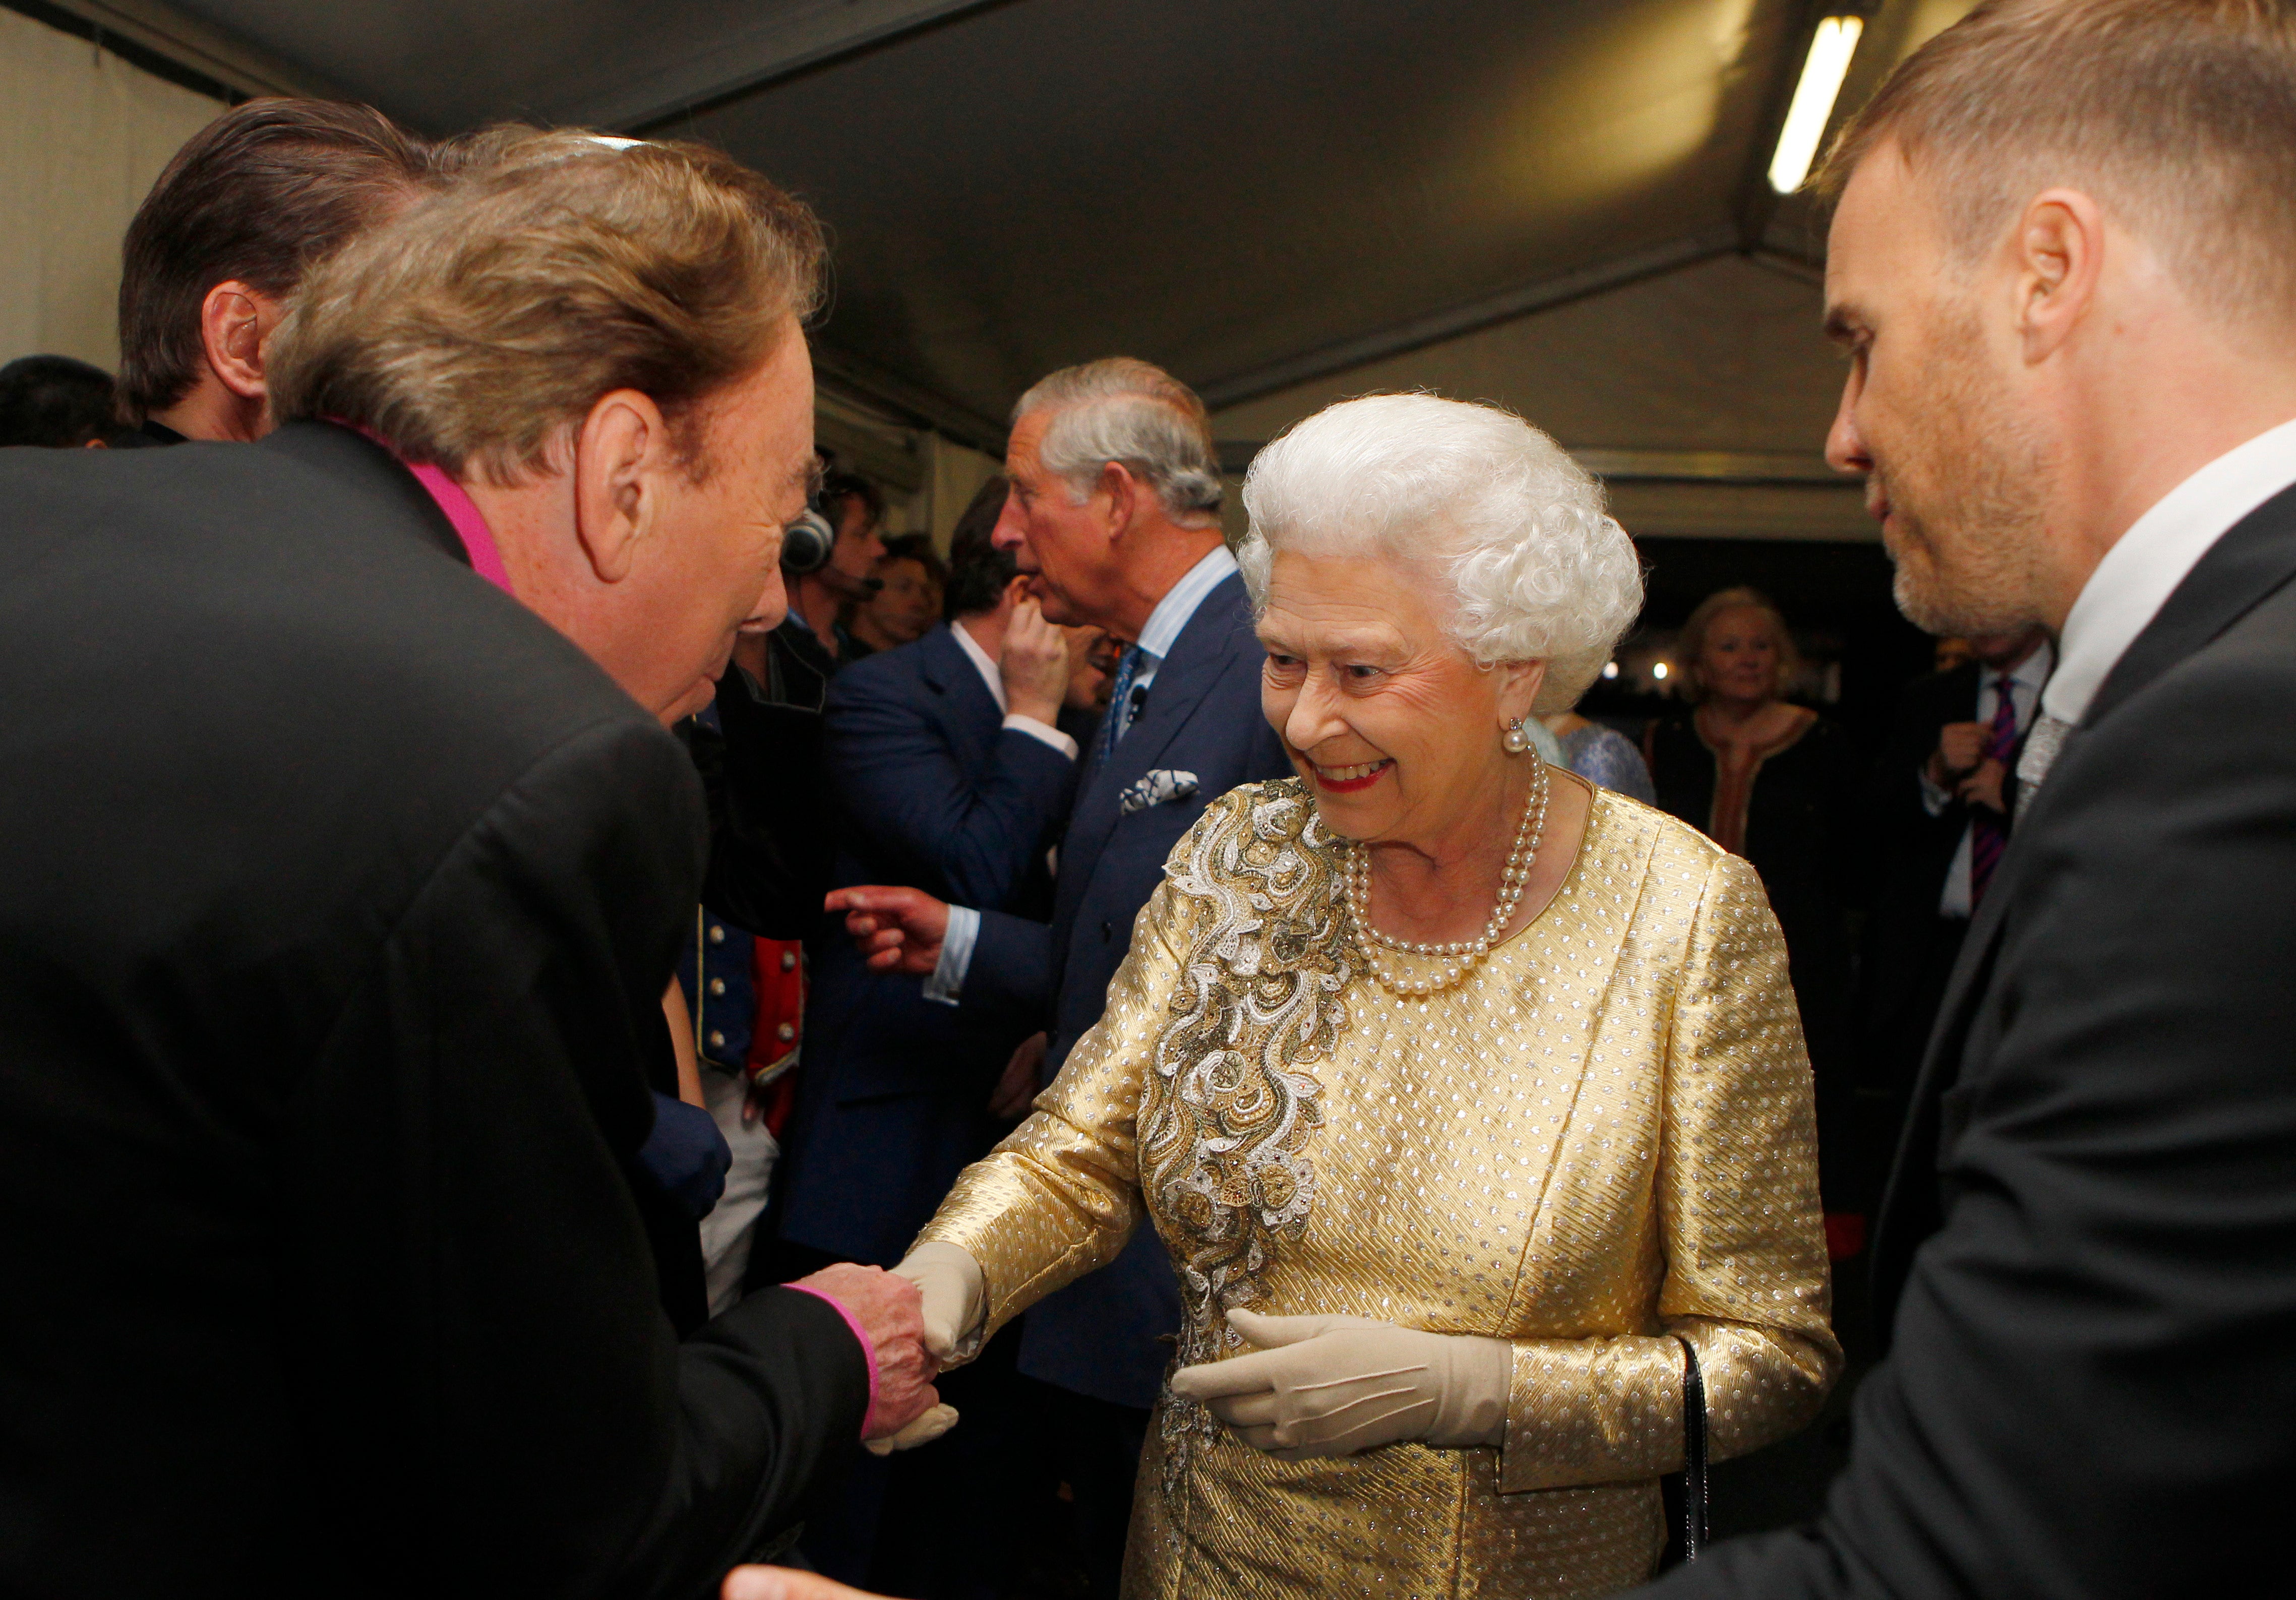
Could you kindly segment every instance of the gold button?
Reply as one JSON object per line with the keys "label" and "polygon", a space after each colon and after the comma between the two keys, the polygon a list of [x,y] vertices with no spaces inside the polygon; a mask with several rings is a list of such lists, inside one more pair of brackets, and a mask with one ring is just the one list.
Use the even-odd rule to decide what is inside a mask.
{"label": "gold button", "polygon": [[709,993],[713,997],[722,997],[726,992],[726,984],[723,979],[712,979],[709,985]]}
{"label": "gold button", "polygon": [[725,1037],[722,1031],[713,1030],[709,1034],[709,1042],[713,1048],[724,1047]]}
{"label": "gold button", "polygon": [[794,1039],[794,1027],[791,1023],[783,1022],[776,1028],[776,1035],[779,1040],[785,1043]]}
{"label": "gold button", "polygon": [[712,924],[708,928],[708,940],[712,944],[722,944],[726,936],[723,925]]}
{"label": "gold button", "polygon": [[781,969],[785,972],[791,970],[796,965],[797,956],[793,950],[784,949],[781,955]]}

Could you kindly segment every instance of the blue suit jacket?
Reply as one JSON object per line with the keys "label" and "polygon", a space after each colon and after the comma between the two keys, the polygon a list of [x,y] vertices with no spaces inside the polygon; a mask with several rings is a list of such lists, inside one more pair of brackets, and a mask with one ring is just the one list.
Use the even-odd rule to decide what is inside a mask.
{"label": "blue suit jacket", "polygon": [[[1134,919],[1160,882],[1168,853],[1211,800],[1240,784],[1292,774],[1280,742],[1262,715],[1259,695],[1264,651],[1256,639],[1242,578],[1233,575],[1206,595],[1159,668],[1143,711],[1104,765],[1088,758],[1061,853],[1052,926],[986,912],[964,990],[965,1011],[1014,1011],[1050,1021],[1046,1072],[1054,1072],[1078,1038],[1100,1019],[1110,982],[1128,948]],[[1084,1394],[1141,1408],[1152,1404],[1182,1317],[1171,1266],[1154,1229],[1144,1226],[1115,1262],[1040,1302],[1029,1315],[1021,1353],[1022,1371]],[[1123,816],[1123,791],[1155,769],[1193,773],[1199,784],[1193,794]]]}
{"label": "blue suit jacket", "polygon": [[[1034,1021],[926,1001],[919,978],[870,972],[843,932],[841,918],[826,918],[809,947],[812,982],[797,1108],[785,1139],[779,1228],[781,1237],[855,1259],[890,1266],[898,1260],[965,1164],[986,1152],[999,1132],[985,1108],[996,1077]],[[909,884],[951,901],[1009,914],[1046,915],[1052,894],[1046,860],[1071,794],[1075,763],[1038,738],[1005,727],[993,696],[948,628],[943,626],[914,644],[861,659],[833,679],[825,705],[825,757],[839,833],[834,882]]]}

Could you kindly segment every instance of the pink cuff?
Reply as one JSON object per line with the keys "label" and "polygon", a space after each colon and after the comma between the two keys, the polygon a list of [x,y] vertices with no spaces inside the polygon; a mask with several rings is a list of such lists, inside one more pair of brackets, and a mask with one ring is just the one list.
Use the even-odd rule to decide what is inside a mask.
{"label": "pink cuff", "polygon": [[865,1440],[870,1436],[876,1415],[879,1395],[879,1380],[873,1342],[861,1323],[844,1304],[831,1295],[801,1284],[792,1283],[782,1286],[821,1299],[836,1310],[860,1344],[868,1366],[869,1383],[869,1404],[860,1433]]}

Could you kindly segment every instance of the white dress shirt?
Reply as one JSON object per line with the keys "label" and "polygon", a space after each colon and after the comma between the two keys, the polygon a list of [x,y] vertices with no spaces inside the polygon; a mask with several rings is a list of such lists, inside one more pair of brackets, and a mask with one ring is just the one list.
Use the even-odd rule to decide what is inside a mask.
{"label": "white dress shirt", "polygon": [[[2015,710],[2015,726],[2020,737],[2030,729],[2054,660],[2053,649],[2046,641],[2007,675],[2007,684]],[[1941,893],[1939,915],[1967,920],[1973,911],[1972,857],[1973,847],[1971,827],[1964,825]],[[1990,725],[1997,711],[2002,675],[1982,667],[1973,720]],[[1918,773],[1923,803],[1931,816],[1940,815],[1954,797],[1930,779],[1926,761]]]}
{"label": "white dress shirt", "polygon": [[1234,557],[1225,543],[1214,546],[1161,598],[1146,620],[1136,645],[1141,653],[1133,678],[1132,692],[1136,697],[1150,686],[1164,657],[1168,655],[1204,598],[1239,568]]}
{"label": "white dress shirt", "polygon": [[[1134,673],[1128,697],[1136,697],[1144,693],[1204,598],[1239,569],[1232,553],[1224,543],[1213,547],[1169,589],[1152,610],[1136,644],[1142,655]],[[951,906],[947,931],[934,972],[925,980],[924,997],[948,1005],[958,1005],[978,935],[980,916],[977,909]],[[1128,709],[1111,704],[1106,715],[1114,718],[1125,715]],[[955,629],[962,642],[969,643],[961,626]],[[987,661],[985,652],[978,653],[977,664]]]}

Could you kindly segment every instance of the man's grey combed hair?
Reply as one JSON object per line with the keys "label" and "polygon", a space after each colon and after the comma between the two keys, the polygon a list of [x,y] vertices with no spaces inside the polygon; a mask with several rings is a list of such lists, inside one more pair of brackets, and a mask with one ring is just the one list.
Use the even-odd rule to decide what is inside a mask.
{"label": "man's grey combed hair", "polygon": [[1191,528],[1217,523],[1224,493],[1205,406],[1191,389],[1152,364],[1128,357],[1111,357],[1055,371],[1029,389],[1014,406],[1013,422],[1040,410],[1053,413],[1037,451],[1044,469],[1066,481],[1078,504],[1088,496],[1107,464],[1120,464],[1152,488],[1172,522]]}
{"label": "man's grey combed hair", "polygon": [[1546,434],[1504,409],[1417,393],[1378,395],[1341,402],[1295,425],[1258,454],[1242,492],[1251,526],[1238,556],[1256,608],[1265,608],[1274,553],[1389,557],[1444,585],[1439,602],[1455,642],[1479,664],[1544,660],[1548,669],[1534,708],[1542,713],[1569,709],[1585,691],[1640,611],[1643,596],[1640,562],[1625,531],[1605,513],[1602,486]]}

